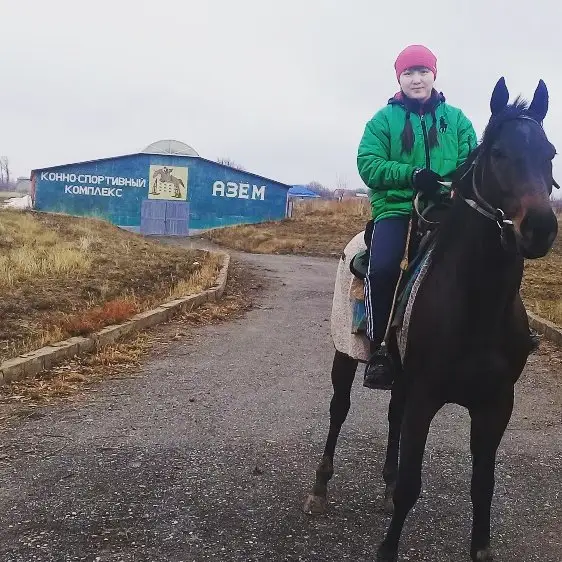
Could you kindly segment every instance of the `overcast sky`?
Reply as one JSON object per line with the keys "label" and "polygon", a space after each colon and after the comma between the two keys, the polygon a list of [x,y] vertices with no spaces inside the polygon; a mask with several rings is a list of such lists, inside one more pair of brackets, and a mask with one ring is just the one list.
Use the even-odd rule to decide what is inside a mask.
{"label": "overcast sky", "polygon": [[253,172],[290,184],[318,181],[334,188],[339,177],[351,188],[363,186],[356,170],[356,151],[366,121],[398,90],[393,65],[397,52],[410,43],[424,43],[438,55],[438,87],[452,104],[460,107],[472,120],[479,136],[489,116],[489,96],[498,78],[504,74],[513,99],[519,92],[530,99],[540,77],[547,82],[552,104],[544,126],[562,153],[562,79],[559,44],[562,21],[562,4],[557,0],[538,0],[530,4],[500,0],[430,0],[424,3],[409,1],[337,0],[99,0],[92,2],[61,0],[1,0],[0,67],[1,152],[10,158],[14,175],[27,175],[35,168],[141,151],[147,144],[166,137],[185,141],[206,158],[229,157]]}

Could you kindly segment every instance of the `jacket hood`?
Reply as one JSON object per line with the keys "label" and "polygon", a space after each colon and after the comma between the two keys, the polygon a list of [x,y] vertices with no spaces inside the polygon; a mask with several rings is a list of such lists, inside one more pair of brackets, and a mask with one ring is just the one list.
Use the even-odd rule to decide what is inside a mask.
{"label": "jacket hood", "polygon": [[438,92],[433,88],[431,98],[422,104],[417,100],[409,98],[401,91],[397,92],[393,97],[388,100],[388,105],[399,105],[411,112],[419,113],[424,112],[428,112],[436,108],[441,103],[445,103],[446,99],[442,92]]}

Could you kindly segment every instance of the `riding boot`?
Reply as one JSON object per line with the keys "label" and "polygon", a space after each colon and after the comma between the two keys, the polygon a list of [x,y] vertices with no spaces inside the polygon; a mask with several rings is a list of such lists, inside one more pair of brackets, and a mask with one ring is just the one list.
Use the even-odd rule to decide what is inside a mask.
{"label": "riding boot", "polygon": [[371,341],[370,344],[370,356],[365,369],[363,386],[372,389],[387,390],[391,390],[394,378],[394,370],[393,365],[385,344],[381,344]]}

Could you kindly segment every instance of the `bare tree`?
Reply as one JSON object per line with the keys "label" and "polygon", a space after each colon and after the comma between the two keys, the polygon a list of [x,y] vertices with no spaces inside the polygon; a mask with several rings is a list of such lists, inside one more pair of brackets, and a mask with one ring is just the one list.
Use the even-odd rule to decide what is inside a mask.
{"label": "bare tree", "polygon": [[246,171],[246,170],[242,165],[238,164],[234,161],[231,159],[227,157],[220,157],[217,159],[217,163],[242,171]]}
{"label": "bare tree", "polygon": [[333,192],[328,188],[324,186],[319,182],[315,181],[311,181],[313,182],[308,183],[306,187],[319,195],[323,198],[327,199],[331,199],[333,196]]}
{"label": "bare tree", "polygon": [[7,156],[0,156],[0,180],[3,185],[10,185],[10,175],[9,160]]}
{"label": "bare tree", "polygon": [[348,183],[345,177],[342,177],[338,174],[336,177],[336,189],[341,190],[347,190],[348,188]]}

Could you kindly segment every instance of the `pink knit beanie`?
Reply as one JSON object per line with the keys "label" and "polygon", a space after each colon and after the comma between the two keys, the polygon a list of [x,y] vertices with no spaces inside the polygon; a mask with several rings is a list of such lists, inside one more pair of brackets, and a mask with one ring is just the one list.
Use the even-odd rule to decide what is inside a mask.
{"label": "pink knit beanie", "polygon": [[396,75],[398,80],[403,71],[409,68],[418,66],[429,68],[433,73],[435,78],[437,75],[437,60],[434,54],[426,47],[422,45],[410,45],[403,50],[398,56],[395,62]]}

